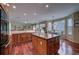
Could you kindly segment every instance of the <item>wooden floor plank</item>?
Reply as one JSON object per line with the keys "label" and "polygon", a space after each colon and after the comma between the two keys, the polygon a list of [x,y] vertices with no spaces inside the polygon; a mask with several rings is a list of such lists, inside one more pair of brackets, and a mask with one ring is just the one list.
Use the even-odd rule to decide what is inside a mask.
{"label": "wooden floor plank", "polygon": [[[72,43],[66,40],[60,40],[60,47],[59,52],[58,50],[59,55],[79,55],[79,48],[76,47],[78,46],[74,47],[76,45],[70,44]],[[11,54],[16,55],[33,55],[32,46],[32,42],[27,42],[29,43],[22,44],[18,46],[12,48],[13,50],[12,49],[13,53]]]}

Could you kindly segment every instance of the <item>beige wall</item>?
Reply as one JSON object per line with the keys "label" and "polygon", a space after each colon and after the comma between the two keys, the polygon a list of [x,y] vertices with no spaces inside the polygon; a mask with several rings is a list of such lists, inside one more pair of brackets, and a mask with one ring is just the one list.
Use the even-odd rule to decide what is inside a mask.
{"label": "beige wall", "polygon": [[[77,22],[78,24],[78,26],[74,25],[74,33],[73,34],[74,38],[73,39],[75,40],[72,40],[76,43],[79,43],[79,16],[79,12],[77,12],[73,14],[73,16],[74,22]],[[74,23],[74,24],[75,24],[76,23]]]}

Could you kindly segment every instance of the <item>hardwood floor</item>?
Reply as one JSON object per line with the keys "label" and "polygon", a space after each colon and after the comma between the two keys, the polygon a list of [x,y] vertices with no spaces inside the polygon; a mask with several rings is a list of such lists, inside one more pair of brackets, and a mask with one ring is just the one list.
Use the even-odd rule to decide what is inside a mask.
{"label": "hardwood floor", "polygon": [[12,48],[13,50],[12,51],[12,55],[32,55],[33,54],[32,51],[32,42],[28,42],[28,43],[20,45],[17,46]]}
{"label": "hardwood floor", "polygon": [[79,44],[77,44],[67,40],[67,39],[63,40],[60,40],[60,47],[59,51],[58,51],[60,55],[79,55]]}
{"label": "hardwood floor", "polygon": [[[58,50],[59,55],[79,55],[79,45],[77,45],[67,40],[60,40],[60,47],[59,52]],[[27,42],[29,43],[22,44],[12,48],[12,53],[10,54],[15,55],[33,55],[32,50],[32,42]]]}

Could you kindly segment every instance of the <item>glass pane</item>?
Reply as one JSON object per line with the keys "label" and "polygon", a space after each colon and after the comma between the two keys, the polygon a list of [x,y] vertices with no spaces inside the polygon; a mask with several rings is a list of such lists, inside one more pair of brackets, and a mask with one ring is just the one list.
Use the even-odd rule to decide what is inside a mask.
{"label": "glass pane", "polygon": [[70,35],[72,35],[72,18],[68,18],[70,19],[67,19],[67,33]]}
{"label": "glass pane", "polygon": [[65,33],[64,30],[65,32],[65,20],[61,20],[61,21],[54,22],[53,27],[53,28],[57,34],[58,33],[60,36],[62,32]]}
{"label": "glass pane", "polygon": [[47,31],[52,31],[52,22],[48,22],[47,29]]}
{"label": "glass pane", "polygon": [[41,23],[43,24],[40,24],[40,32],[43,33],[44,33],[45,28],[44,30],[45,27],[45,23]]}

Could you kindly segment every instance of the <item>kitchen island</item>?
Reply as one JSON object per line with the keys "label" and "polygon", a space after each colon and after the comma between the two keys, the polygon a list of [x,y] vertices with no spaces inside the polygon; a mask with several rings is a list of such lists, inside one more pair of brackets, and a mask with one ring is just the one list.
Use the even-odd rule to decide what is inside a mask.
{"label": "kitchen island", "polygon": [[33,33],[32,35],[32,39],[33,51],[34,55],[53,55],[58,54],[59,46],[60,46],[59,43],[59,35],[46,33],[41,34],[43,33],[38,34],[40,33]]}
{"label": "kitchen island", "polygon": [[35,31],[31,30],[25,30],[23,31],[13,31],[11,32],[12,40],[12,46],[16,46],[19,45],[32,41],[31,36],[32,38],[32,33]]}

